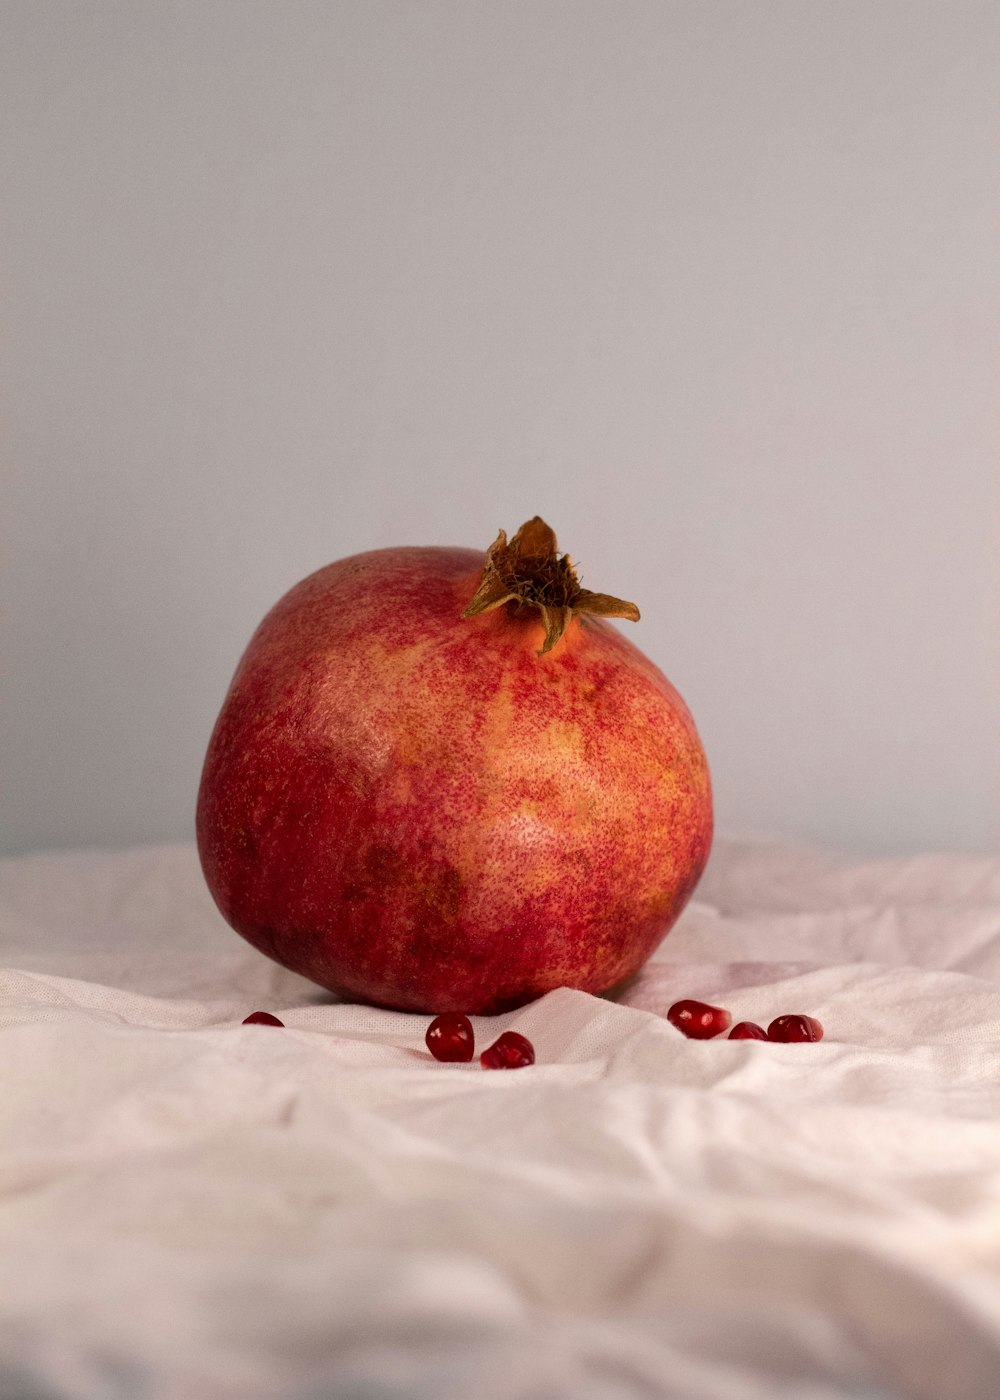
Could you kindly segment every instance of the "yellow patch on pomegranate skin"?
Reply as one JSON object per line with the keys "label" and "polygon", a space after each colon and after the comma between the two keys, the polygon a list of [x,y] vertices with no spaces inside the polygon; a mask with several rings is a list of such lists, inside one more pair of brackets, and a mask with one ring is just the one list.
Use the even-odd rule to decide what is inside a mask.
{"label": "yellow patch on pomegranate skin", "polygon": [[702,873],[712,838],[709,772],[691,715],[664,675],[603,617],[639,615],[632,604],[582,589],[546,525],[535,517],[508,542],[502,532],[485,557],[466,550],[405,548],[358,555],[322,569],[290,591],[259,625],[240,663],[210,741],[198,798],[198,840],[205,877],[223,914],[251,943],[283,964],[346,997],[413,1010],[491,1013],[522,1004],[559,985],[601,993],[634,975],[674,922]]}

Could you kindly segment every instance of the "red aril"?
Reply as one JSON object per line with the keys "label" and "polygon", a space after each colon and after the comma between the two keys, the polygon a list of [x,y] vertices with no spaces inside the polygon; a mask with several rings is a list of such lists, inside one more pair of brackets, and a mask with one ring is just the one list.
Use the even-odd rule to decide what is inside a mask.
{"label": "red aril", "polygon": [[729,1032],[728,1039],[745,1039],[768,1040],[768,1034],[759,1024],[747,1021],[742,1021],[735,1024]]}
{"label": "red aril", "polygon": [[440,1015],[432,1021],[425,1035],[425,1042],[430,1052],[435,1059],[446,1062],[470,1062],[474,1054],[474,1032],[469,1018],[462,1014],[450,1012]]}
{"label": "red aril", "polygon": [[712,1038],[728,1028],[731,1023],[731,1015],[727,1010],[695,1000],[686,999],[677,1002],[670,1007],[667,1013],[668,1021],[690,1038],[703,1039]]}
{"label": "red aril", "polygon": [[279,1019],[270,1013],[263,1011],[256,1011],[243,1019],[242,1025],[255,1024],[283,1027],[284,1023]]}
{"label": "red aril", "polygon": [[484,1069],[509,1069],[529,1066],[535,1062],[534,1049],[530,1041],[520,1033],[513,1031],[506,1031],[493,1044],[479,1056],[481,1065]]}
{"label": "red aril", "polygon": [[487,553],[455,548],[388,548],[343,559],[299,582],[264,618],[244,652],[210,739],[197,803],[198,846],[206,881],[225,919],[260,951],[345,998],[412,1011],[494,1013],[523,1004],[561,985],[601,994],[636,973],[678,918],[705,866],[712,835],[711,792],[704,752],[687,706],[663,674],[607,618],[639,618],[635,605],[584,589],[548,526],[535,516],[509,542],[502,531]]}
{"label": "red aril", "polygon": [[817,1019],[806,1015],[796,1014],[787,1014],[778,1017],[769,1024],[767,1031],[767,1039],[777,1042],[814,1042],[823,1038],[823,1027]]}

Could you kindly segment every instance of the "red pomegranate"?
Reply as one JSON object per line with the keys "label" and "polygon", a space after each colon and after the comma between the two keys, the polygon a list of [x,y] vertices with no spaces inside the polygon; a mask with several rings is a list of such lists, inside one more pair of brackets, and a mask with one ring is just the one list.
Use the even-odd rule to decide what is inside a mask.
{"label": "red pomegranate", "polygon": [[458,548],[389,548],[356,555],[321,569],[293,588],[261,622],[240,662],[209,743],[198,800],[197,843],[207,884],[226,920],[262,953],[346,998],[420,1012],[498,1013],[562,985],[600,994],[634,975],[676,920],[704,868],[713,834],[710,782],[703,750],[687,707],[663,674],[603,617],[639,618],[634,605],[583,589],[548,525],[535,516],[508,542],[503,531],[486,554]]}

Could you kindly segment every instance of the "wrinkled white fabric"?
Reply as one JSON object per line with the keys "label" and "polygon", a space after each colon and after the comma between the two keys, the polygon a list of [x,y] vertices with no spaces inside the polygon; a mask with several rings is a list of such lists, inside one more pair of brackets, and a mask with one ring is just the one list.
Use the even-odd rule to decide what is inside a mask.
{"label": "wrinkled white fabric", "polygon": [[[537,1065],[510,1073],[434,1063],[423,1047],[427,1018],[343,1004],[263,958],[227,929],[209,899],[191,846],[34,856],[0,865],[0,1400],[653,1400],[995,1400],[1000,1393],[1000,861],[946,855],[855,865],[810,849],[720,842],[694,902],[635,984],[616,1002],[562,989],[511,1015],[473,1020],[480,1047],[509,1027],[535,1043]],[[827,1034],[817,1045],[685,1040],[663,1017],[681,996],[705,998],[762,1024],[784,1011],[817,1015]],[[255,1008],[279,1014],[286,1030],[240,1024]]]}

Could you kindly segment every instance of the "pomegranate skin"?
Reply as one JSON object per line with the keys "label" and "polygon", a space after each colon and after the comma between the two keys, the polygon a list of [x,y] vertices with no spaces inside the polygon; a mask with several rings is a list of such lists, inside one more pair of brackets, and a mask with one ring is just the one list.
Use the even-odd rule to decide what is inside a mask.
{"label": "pomegranate skin", "polygon": [[198,797],[196,838],[205,878],[224,919],[262,953],[347,999],[418,1012],[488,1014],[518,1007],[561,985],[601,994],[635,974],[676,920],[703,871],[712,840],[712,800],[706,759],[689,711],[664,675],[614,627],[597,617],[575,617],[552,651],[538,655],[545,634],[536,610],[505,605],[476,617],[461,616],[480,582],[484,555],[473,550],[410,547],[372,551],[341,560],[309,576],[281,599],[257,628],[238,666],[209,743]]}

